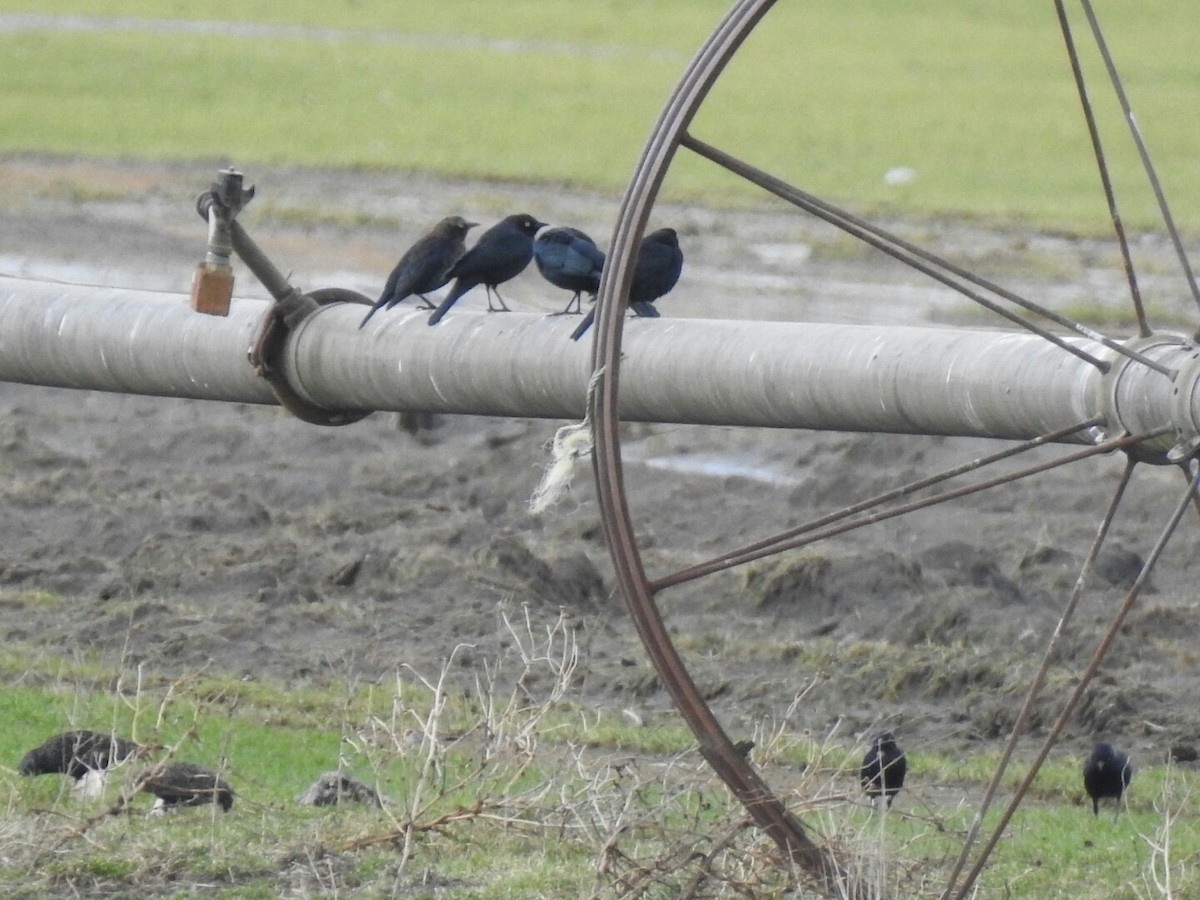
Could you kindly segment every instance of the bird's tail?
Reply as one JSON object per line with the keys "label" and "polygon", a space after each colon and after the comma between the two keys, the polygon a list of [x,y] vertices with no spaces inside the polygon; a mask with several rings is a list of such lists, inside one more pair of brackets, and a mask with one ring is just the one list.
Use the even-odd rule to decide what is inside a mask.
{"label": "bird's tail", "polygon": [[472,285],[463,286],[462,281],[456,281],[445,298],[433,312],[430,316],[428,322],[430,326],[436,325],[445,315],[454,304]]}
{"label": "bird's tail", "polygon": [[382,299],[372,306],[372,307],[360,323],[359,328],[363,328],[376,312],[383,307],[385,301]]}
{"label": "bird's tail", "polygon": [[637,316],[655,318],[660,317],[660,313],[651,301],[632,301],[629,305]]}
{"label": "bird's tail", "polygon": [[584,318],[575,329],[569,337],[573,340],[579,340],[586,332],[593,322],[595,314],[595,309],[593,308],[586,314]]}

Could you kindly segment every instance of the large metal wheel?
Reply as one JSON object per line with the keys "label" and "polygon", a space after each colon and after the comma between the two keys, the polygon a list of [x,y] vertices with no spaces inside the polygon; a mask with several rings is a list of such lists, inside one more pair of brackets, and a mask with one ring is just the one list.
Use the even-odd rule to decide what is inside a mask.
{"label": "large metal wheel", "polygon": [[[658,595],[672,587],[872,522],[873,511],[909,493],[912,485],[858,503],[839,512],[738,545],[686,569],[647,573],[623,473],[619,409],[624,312],[637,250],[666,175],[681,150],[707,160],[932,277],[1009,321],[1079,355],[1062,337],[1073,332],[1101,342],[1123,365],[1149,368],[1167,378],[1178,376],[1177,360],[1193,351],[1189,338],[1178,335],[1154,335],[1144,311],[1065,11],[1058,0],[1059,20],[1125,264],[1138,337],[1127,341],[1110,339],[1010,292],[713,146],[688,130],[716,81],[747,38],[774,4],[774,0],[738,0],[696,55],[662,111],[625,193],[598,296],[589,416],[593,424],[595,477],[605,533],[620,586],[639,634],[667,690],[700,743],[701,752],[762,828],[796,863],[824,880],[850,885],[841,863],[809,837],[803,825],[774,794],[724,731],[695,684],[669,636],[657,604]],[[1060,441],[1091,444],[1066,458],[1071,462],[1120,448],[1128,455],[1124,475],[1116,485],[1076,583],[1011,732],[1001,761],[980,803],[974,824],[943,896],[966,896],[990,851],[1074,709],[1187,507],[1196,499],[1195,438],[1158,427],[1132,434],[1097,408],[1094,415],[1063,432],[1039,435],[1026,444],[1004,450],[995,458],[1010,457],[1026,449]],[[1134,469],[1142,462],[1180,466],[1187,479],[1133,587],[1129,590],[1023,782],[971,868],[967,867],[982,821],[1047,673],[1050,660],[1072,614]],[[1194,279],[1089,2],[1082,5],[1117,96],[1124,108],[1193,298],[1200,302]],[[888,507],[887,516],[955,499],[960,491],[946,491],[931,501]],[[1000,480],[1033,476],[1046,466],[1032,465]],[[965,468],[923,478],[921,485],[938,483]],[[1092,356],[1088,361],[1101,369],[1112,363]],[[1162,347],[1173,357],[1169,363],[1159,361]],[[1049,322],[1045,327],[1033,323],[1034,316]]]}

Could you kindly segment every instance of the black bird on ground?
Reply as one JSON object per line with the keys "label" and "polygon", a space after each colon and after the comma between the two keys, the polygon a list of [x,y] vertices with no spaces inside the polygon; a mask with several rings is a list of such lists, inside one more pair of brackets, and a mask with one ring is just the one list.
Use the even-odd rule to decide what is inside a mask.
{"label": "black bird on ground", "polygon": [[[683,256],[676,231],[670,228],[662,228],[644,237],[640,246],[629,293],[629,306],[637,316],[658,318],[659,314],[653,302],[672,290],[680,276],[683,263]],[[577,340],[589,329],[596,311],[592,309],[571,335],[571,340]]]}
{"label": "black bird on ground", "polygon": [[883,731],[875,737],[870,748],[864,757],[860,770],[860,782],[867,795],[873,800],[881,796],[886,796],[886,805],[890,808],[895,796],[902,788],[907,771],[907,762],[904,753],[897,745],[893,734],[889,731]]}
{"label": "black bird on ground", "polygon": [[62,733],[54,736],[24,755],[18,766],[18,773],[23,776],[36,776],[46,774],[66,774],[78,781],[92,772],[103,771],[136,755],[140,748],[138,744],[114,735],[87,730],[77,730]]}
{"label": "black bird on ground", "polygon": [[1085,790],[1093,803],[1094,815],[1098,816],[1099,800],[1105,798],[1114,798],[1118,804],[1125,790],[1131,782],[1132,769],[1127,755],[1106,742],[1098,742],[1094,747],[1083,766],[1083,777]]}
{"label": "black bird on ground", "polygon": [[226,813],[232,808],[234,796],[232,789],[216,772],[194,763],[182,761],[168,761],[142,775],[141,790],[156,796],[155,809],[198,806],[216,802]]}
{"label": "black bird on ground", "polygon": [[564,311],[553,315],[569,314],[574,306],[576,312],[581,313],[581,295],[586,292],[594,297],[598,290],[601,272],[605,261],[605,255],[588,235],[577,229],[569,227],[557,227],[546,230],[534,241],[534,259],[538,269],[545,279],[557,287],[574,292]]}
{"label": "black bird on ground", "polygon": [[[489,311],[508,311],[496,287],[513,278],[525,269],[533,257],[533,240],[538,230],[546,225],[529,214],[515,214],[507,217],[483,233],[473,247],[455,263],[448,276],[456,281],[446,296],[429,318],[429,325],[436,325],[460,297],[474,287],[483,283],[487,291]],[[494,292],[499,303],[499,310],[493,308],[491,296]]]}
{"label": "black bird on ground", "polygon": [[466,253],[465,236],[477,223],[469,222],[460,216],[450,216],[443,219],[416,241],[402,256],[392,271],[379,298],[359,325],[361,329],[380,308],[390,309],[410,296],[416,295],[425,303],[426,307],[433,310],[434,306],[424,295],[440,288],[449,282],[451,267]]}

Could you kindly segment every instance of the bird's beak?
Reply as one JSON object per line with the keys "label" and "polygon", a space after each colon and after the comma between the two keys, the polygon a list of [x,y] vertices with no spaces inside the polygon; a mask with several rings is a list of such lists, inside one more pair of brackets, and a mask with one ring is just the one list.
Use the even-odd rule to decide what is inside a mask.
{"label": "bird's beak", "polygon": [[467,222],[465,226],[468,231],[472,228],[477,227],[480,223],[471,222]]}

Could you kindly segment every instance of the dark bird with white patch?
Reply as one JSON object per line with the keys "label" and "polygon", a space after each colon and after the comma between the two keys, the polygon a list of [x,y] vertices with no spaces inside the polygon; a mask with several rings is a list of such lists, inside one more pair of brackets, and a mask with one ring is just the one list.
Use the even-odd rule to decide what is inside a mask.
{"label": "dark bird with white patch", "polygon": [[54,736],[24,755],[18,766],[18,773],[23,776],[37,776],[47,774],[65,774],[78,781],[91,772],[103,771],[136,755],[140,748],[136,743],[108,733],[102,733],[89,730],[76,730],[62,733]]}
{"label": "dark bird with white patch", "polygon": [[215,772],[197,764],[184,761],[169,761],[158,766],[144,774],[141,779],[141,790],[156,797],[153,811],[177,807],[191,807],[217,803],[225,813],[231,810],[234,799],[234,793],[230,785]]}
{"label": "dark bird with white patch", "polygon": [[903,786],[907,771],[907,762],[904,752],[898,747],[894,735],[889,731],[883,731],[874,738],[870,748],[864,757],[860,770],[860,782],[863,788],[872,801],[881,796],[886,797],[886,805],[890,808],[895,797]]}

